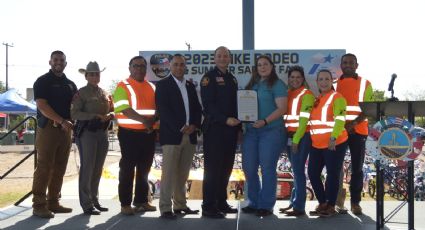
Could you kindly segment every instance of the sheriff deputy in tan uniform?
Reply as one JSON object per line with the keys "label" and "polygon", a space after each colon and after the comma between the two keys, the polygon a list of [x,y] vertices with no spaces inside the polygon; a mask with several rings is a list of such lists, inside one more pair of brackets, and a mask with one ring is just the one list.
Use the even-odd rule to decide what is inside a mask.
{"label": "sheriff deputy in tan uniform", "polygon": [[71,115],[72,119],[77,120],[74,131],[75,139],[80,154],[81,164],[79,178],[79,194],[80,204],[85,215],[98,215],[103,211],[108,211],[108,208],[103,207],[99,204],[98,195],[98,189],[104,163],[108,149],[109,142],[108,141],[107,129],[114,115],[111,97],[101,88],[98,85],[100,81],[100,74],[104,69],[100,70],[97,62],[89,62],[86,68],[78,71],[84,75],[88,83],[85,87],[80,88],[74,97],[71,106]]}

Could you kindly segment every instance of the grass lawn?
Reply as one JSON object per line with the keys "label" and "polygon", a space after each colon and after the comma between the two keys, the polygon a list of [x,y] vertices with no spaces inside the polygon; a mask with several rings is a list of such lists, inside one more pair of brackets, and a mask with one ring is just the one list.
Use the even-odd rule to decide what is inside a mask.
{"label": "grass lawn", "polygon": [[13,204],[25,195],[26,195],[26,192],[10,192],[6,193],[0,193],[0,208],[8,206]]}

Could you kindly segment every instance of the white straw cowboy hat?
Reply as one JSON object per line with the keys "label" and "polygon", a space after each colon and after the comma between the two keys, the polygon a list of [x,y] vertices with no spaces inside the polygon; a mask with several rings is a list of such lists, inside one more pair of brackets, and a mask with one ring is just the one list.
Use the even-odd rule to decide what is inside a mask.
{"label": "white straw cowboy hat", "polygon": [[107,68],[103,68],[101,71],[98,64],[95,60],[94,62],[89,62],[87,65],[86,69],[81,68],[80,70],[79,68],[79,72],[82,74],[84,74],[92,72],[102,72]]}

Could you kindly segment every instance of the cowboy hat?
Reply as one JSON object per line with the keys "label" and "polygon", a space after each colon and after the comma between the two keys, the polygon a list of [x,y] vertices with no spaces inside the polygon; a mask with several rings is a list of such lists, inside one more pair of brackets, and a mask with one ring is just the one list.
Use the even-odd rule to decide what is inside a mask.
{"label": "cowboy hat", "polygon": [[101,71],[98,64],[95,60],[94,62],[89,62],[87,65],[86,69],[81,68],[80,70],[79,68],[79,72],[82,74],[84,74],[92,72],[102,72],[107,68],[103,68]]}

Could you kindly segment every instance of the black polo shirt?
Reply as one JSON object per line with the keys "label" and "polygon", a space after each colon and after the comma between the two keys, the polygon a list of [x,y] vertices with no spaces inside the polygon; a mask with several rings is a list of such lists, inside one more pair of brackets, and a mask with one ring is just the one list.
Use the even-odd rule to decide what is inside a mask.
{"label": "black polo shirt", "polygon": [[[77,90],[75,83],[68,79],[64,73],[61,77],[55,76],[51,69],[49,72],[43,75],[36,80],[33,87],[34,91],[34,99],[45,99],[53,110],[58,114],[65,119],[70,119],[70,108],[72,99]],[[37,109],[37,118],[41,117],[41,112]]]}

